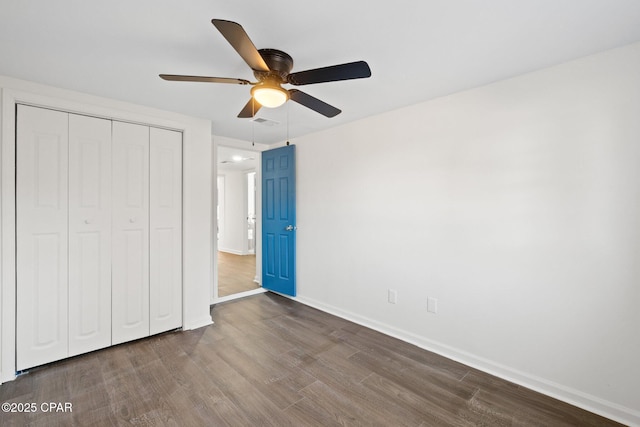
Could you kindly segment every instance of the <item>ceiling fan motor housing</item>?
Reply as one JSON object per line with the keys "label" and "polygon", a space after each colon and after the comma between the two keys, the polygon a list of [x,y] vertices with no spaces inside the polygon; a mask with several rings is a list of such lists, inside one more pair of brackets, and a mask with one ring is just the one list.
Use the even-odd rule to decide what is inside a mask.
{"label": "ceiling fan motor housing", "polygon": [[258,51],[267,65],[270,71],[262,71],[254,70],[254,76],[260,81],[266,80],[274,77],[278,77],[281,83],[286,82],[286,78],[293,67],[293,60],[291,56],[284,52],[276,49],[259,49]]}

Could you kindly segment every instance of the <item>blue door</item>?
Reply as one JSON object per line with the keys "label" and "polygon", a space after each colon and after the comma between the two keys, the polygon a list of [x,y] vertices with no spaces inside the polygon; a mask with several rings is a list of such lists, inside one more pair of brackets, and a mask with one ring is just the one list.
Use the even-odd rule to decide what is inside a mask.
{"label": "blue door", "polygon": [[292,296],[296,296],[295,275],[296,219],[295,204],[295,145],[291,145],[262,152],[262,286],[268,290]]}

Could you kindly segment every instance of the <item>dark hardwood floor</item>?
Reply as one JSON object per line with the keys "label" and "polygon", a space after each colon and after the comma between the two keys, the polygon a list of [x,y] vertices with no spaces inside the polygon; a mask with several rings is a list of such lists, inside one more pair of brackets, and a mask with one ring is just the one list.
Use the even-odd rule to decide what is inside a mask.
{"label": "dark hardwood floor", "polygon": [[239,255],[231,254],[226,252],[218,251],[218,296],[222,297],[247,291],[256,289],[261,286],[254,281],[256,273],[256,259],[255,255]]}
{"label": "dark hardwood floor", "polygon": [[[169,333],[114,347],[44,366],[0,386],[0,402],[35,403],[39,411],[27,414],[0,413],[0,426],[137,425],[164,426],[514,426],[613,426],[618,424],[580,409],[483,373],[403,342],[276,295],[267,293],[217,305],[211,309],[215,325],[192,331]],[[72,403],[72,413],[41,412],[40,405],[48,402]]]}

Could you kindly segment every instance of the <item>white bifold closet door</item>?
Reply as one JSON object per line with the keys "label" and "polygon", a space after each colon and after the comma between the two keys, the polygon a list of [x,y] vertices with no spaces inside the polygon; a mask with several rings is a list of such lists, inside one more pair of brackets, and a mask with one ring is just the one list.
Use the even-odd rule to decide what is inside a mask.
{"label": "white bifold closet door", "polygon": [[69,114],[69,222],[69,263],[69,356],[81,354],[111,345],[111,121],[92,117]]}
{"label": "white bifold closet door", "polygon": [[17,314],[16,335],[17,371],[66,357],[68,353],[68,205],[68,114],[55,111],[26,107],[19,105],[17,118],[16,171],[16,273],[18,285],[16,291]]}
{"label": "white bifold closet door", "polygon": [[182,133],[156,128],[150,128],[150,245],[152,249],[150,253],[150,335],[176,328],[182,326],[182,288],[181,284],[182,270],[182,157]]}
{"label": "white bifold closet door", "polygon": [[16,346],[18,370],[105,347],[111,345],[111,274],[110,163],[111,121],[20,105],[18,111],[16,198],[17,292],[17,329]]}
{"label": "white bifold closet door", "polygon": [[112,343],[117,344],[149,335],[149,127],[136,124],[113,122],[113,147],[112,164],[113,186],[113,219],[112,252],[113,256],[112,277]]}
{"label": "white bifold closet door", "polygon": [[17,116],[16,162],[16,298],[16,369],[21,370],[86,352],[177,328],[182,325],[182,136],[180,132],[20,105]]}
{"label": "white bifold closet door", "polygon": [[181,167],[182,135],[178,132],[127,123],[113,122],[113,221],[112,344],[124,342],[180,327],[182,323],[181,249],[182,245],[181,220],[182,194],[181,190],[182,172]]}

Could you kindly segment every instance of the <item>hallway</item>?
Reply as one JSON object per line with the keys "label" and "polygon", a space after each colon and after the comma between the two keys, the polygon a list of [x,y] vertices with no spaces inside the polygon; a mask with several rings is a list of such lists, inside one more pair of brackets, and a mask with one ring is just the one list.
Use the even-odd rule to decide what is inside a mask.
{"label": "hallway", "polygon": [[256,273],[256,259],[255,255],[237,255],[226,252],[218,251],[218,296],[222,297],[259,288],[261,286],[254,281]]}

